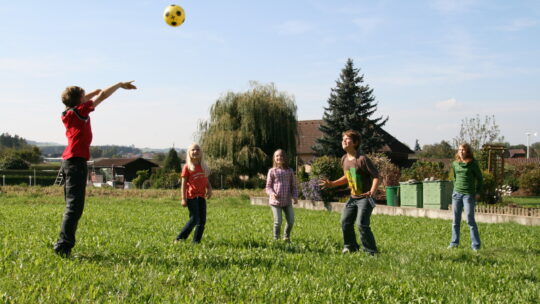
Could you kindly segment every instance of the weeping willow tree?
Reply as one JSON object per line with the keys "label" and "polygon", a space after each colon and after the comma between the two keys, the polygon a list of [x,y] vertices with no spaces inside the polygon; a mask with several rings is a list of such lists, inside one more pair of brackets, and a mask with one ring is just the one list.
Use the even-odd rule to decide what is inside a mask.
{"label": "weeping willow tree", "polygon": [[226,159],[234,164],[235,174],[244,174],[252,176],[258,173],[265,174],[271,165],[273,152],[278,149],[283,149],[291,161],[296,154],[297,127],[296,106],[293,97],[277,90],[274,84],[263,85],[256,82],[250,82],[250,90],[240,93],[229,92],[217,100],[210,109],[210,119],[199,124],[199,141],[205,154],[212,159]]}

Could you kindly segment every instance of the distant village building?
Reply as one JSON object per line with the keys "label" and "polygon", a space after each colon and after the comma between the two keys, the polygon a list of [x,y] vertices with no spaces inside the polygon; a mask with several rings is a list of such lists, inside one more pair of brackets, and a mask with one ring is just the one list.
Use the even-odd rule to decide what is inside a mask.
{"label": "distant village building", "polygon": [[107,158],[97,159],[89,162],[89,172],[93,183],[105,183],[111,181],[115,184],[123,184],[125,182],[130,182],[137,177],[137,171],[144,170],[151,172],[153,168],[159,167],[158,165],[150,161],[140,157],[136,158]]}
{"label": "distant village building", "polygon": [[508,149],[507,155],[504,155],[508,158],[525,158],[526,156],[526,151],[523,149]]}
{"label": "distant village building", "polygon": [[[298,128],[297,126],[299,140],[297,146],[297,155],[300,161],[304,164],[309,164],[316,156],[316,155],[312,148],[316,143],[316,139],[321,138],[323,133],[319,130],[319,126],[325,121],[321,120],[304,120],[302,121],[298,121]],[[382,129],[379,130],[385,141],[385,145],[376,152],[380,152],[385,153],[390,160],[395,164],[401,167],[407,167],[411,165],[413,161],[408,158],[410,154],[414,154],[414,152],[407,146]]]}

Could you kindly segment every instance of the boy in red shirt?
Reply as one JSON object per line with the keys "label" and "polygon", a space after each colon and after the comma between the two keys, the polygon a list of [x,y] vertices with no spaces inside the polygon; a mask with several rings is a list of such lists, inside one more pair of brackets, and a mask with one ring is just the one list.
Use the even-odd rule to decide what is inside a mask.
{"label": "boy in red shirt", "polygon": [[62,101],[66,107],[65,111],[62,114],[62,121],[66,128],[66,136],[68,140],[68,144],[62,155],[63,161],[61,170],[65,180],[64,190],[66,205],[65,211],[58,240],[54,246],[54,251],[58,254],[65,257],[69,256],[75,244],[75,234],[78,222],[83,213],[85,197],[85,191],[88,172],[87,169],[87,161],[90,157],[90,146],[92,139],[92,134],[89,113],[93,111],[97,105],[114,93],[117,89],[122,88],[128,90],[137,88],[131,82],[120,82],[104,90],[98,89],[87,94],[82,88],[75,86],[67,87],[62,94]]}

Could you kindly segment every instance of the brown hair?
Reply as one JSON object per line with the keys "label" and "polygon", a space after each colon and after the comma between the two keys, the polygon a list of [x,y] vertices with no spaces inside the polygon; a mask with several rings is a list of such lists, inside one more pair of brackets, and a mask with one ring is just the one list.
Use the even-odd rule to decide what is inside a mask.
{"label": "brown hair", "polygon": [[281,149],[277,149],[273,154],[272,160],[273,164],[273,168],[276,168],[277,166],[276,162],[275,161],[275,157],[276,153],[280,152],[281,151],[283,155],[284,162],[283,163],[283,167],[284,169],[288,169],[289,168],[287,164],[287,158],[285,152]]}
{"label": "brown hair", "polygon": [[81,88],[77,86],[70,86],[65,89],[62,94],[61,97],[63,104],[67,107],[73,107],[77,106],[80,102],[81,98],[84,94],[85,93],[84,89]]}
{"label": "brown hair", "polygon": [[342,133],[342,137],[345,136],[350,137],[355,145],[356,145],[356,149],[358,149],[360,144],[360,135],[357,131],[353,130],[348,130]]}
{"label": "brown hair", "polygon": [[471,146],[467,143],[463,143],[458,146],[458,151],[459,151],[459,147],[463,147],[463,148],[465,151],[464,159],[461,159],[460,155],[459,157],[459,153],[460,152],[456,152],[455,156],[455,160],[458,161],[467,160],[465,159],[473,160],[474,158],[474,157]]}

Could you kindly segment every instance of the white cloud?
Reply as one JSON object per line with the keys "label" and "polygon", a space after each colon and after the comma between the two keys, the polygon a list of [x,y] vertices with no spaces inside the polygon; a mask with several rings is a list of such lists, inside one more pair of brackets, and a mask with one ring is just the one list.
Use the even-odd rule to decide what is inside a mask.
{"label": "white cloud", "polygon": [[443,13],[451,13],[462,12],[466,11],[478,1],[475,0],[434,0],[430,1],[431,6],[437,10]]}
{"label": "white cloud", "polygon": [[435,108],[438,110],[446,112],[462,109],[462,104],[457,101],[456,99],[452,98],[447,100],[438,102],[435,104]]}
{"label": "white cloud", "polygon": [[277,31],[282,34],[287,35],[298,35],[303,34],[312,30],[313,26],[310,24],[306,22],[298,20],[292,20],[280,24],[276,27]]}
{"label": "white cloud", "polygon": [[525,18],[519,18],[521,19],[516,19],[511,22],[511,23],[498,27],[498,29],[505,31],[511,32],[520,31],[529,28],[537,26],[539,23],[537,20]]}

